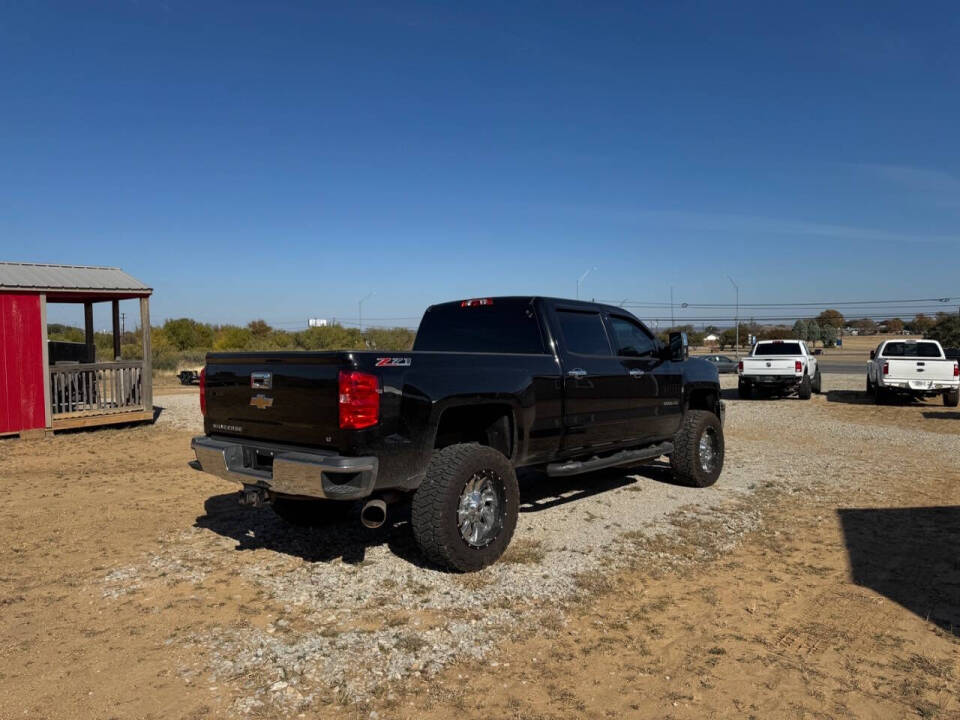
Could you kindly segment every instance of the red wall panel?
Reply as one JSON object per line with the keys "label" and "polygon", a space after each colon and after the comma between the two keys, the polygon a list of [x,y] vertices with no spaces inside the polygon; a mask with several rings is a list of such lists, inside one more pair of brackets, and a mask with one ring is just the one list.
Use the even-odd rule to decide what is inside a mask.
{"label": "red wall panel", "polygon": [[7,294],[0,292],[0,433],[45,427],[43,360],[43,330],[41,324],[40,295]]}

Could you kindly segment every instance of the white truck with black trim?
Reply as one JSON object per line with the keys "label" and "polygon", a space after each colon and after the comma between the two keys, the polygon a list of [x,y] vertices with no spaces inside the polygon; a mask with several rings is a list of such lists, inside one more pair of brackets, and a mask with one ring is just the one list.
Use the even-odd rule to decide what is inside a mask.
{"label": "white truck with black trim", "polygon": [[750,355],[739,362],[738,369],[738,390],[740,398],[752,398],[755,391],[764,391],[770,394],[790,394],[795,392],[800,399],[809,399],[812,393],[820,393],[822,384],[820,370],[817,359],[810,351],[803,340],[766,340],[757,342],[753,347]]}
{"label": "white truck with black trim", "polygon": [[947,358],[940,343],[934,340],[887,340],[870,352],[870,360],[867,367],[867,391],[879,405],[897,396],[919,399],[941,395],[944,406],[957,407],[960,400],[960,363],[955,359]]}

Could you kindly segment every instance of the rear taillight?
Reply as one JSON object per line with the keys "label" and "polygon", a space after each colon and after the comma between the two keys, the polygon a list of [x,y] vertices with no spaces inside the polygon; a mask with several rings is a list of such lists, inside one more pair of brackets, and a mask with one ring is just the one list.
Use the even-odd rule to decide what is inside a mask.
{"label": "rear taillight", "polygon": [[803,369],[803,365],[801,361],[797,360],[799,361],[795,361],[795,371],[798,373],[802,373]]}
{"label": "rear taillight", "polygon": [[206,414],[206,369],[204,366],[199,373],[199,386],[200,406],[201,414],[205,416]]}
{"label": "rear taillight", "polygon": [[956,377],[960,377],[960,363],[956,362],[954,364],[953,372],[953,376]]}
{"label": "rear taillight", "polygon": [[339,376],[339,425],[341,429],[363,429],[377,424],[379,420],[380,400],[380,390],[378,377],[371,374],[354,371],[340,371]]}
{"label": "rear taillight", "polygon": [[742,360],[738,362],[738,372],[740,372],[742,373],[744,369],[744,363]]}
{"label": "rear taillight", "polygon": [[889,364],[888,362],[884,362],[882,370],[882,374],[886,376],[887,375],[889,374]]}

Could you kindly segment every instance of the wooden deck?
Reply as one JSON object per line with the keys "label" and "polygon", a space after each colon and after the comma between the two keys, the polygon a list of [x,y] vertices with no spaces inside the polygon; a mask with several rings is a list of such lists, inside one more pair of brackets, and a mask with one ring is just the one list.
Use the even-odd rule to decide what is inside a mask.
{"label": "wooden deck", "polygon": [[144,375],[145,366],[141,360],[57,365],[50,368],[51,427],[53,431],[136,422],[153,420],[152,394],[149,390],[150,378]]}

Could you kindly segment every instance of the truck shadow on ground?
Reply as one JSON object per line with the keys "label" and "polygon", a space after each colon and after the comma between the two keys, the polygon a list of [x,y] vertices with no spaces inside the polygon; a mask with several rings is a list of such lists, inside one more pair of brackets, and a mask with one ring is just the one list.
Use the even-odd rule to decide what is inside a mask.
{"label": "truck shadow on ground", "polygon": [[[265,549],[297,557],[309,562],[330,562],[340,558],[344,563],[357,564],[364,562],[368,548],[386,544],[393,554],[417,566],[434,568],[422,555],[413,538],[410,523],[410,502],[406,500],[390,505],[386,524],[375,530],[364,528],[359,521],[359,503],[344,502],[342,517],[313,527],[294,526],[281,519],[269,506],[256,508],[239,505],[240,492],[212,495],[204,503],[205,514],[196,518],[195,527],[206,529],[235,541],[237,551]],[[668,464],[660,463],[628,468],[617,468],[566,478],[553,478],[540,471],[524,470],[519,471],[520,513],[539,512],[639,483],[635,476],[641,475],[660,482],[673,483]]]}
{"label": "truck shadow on ground", "polygon": [[750,398],[744,398],[739,395],[739,390],[735,388],[721,389],[721,400],[736,400],[742,402],[750,402],[776,400],[799,400],[795,394],[783,394],[771,392],[767,390],[755,390]]}
{"label": "truck shadow on ground", "polygon": [[956,550],[960,543],[960,506],[881,509],[839,509],[838,514],[850,560],[852,580],[857,584],[872,589],[947,632],[960,638],[960,564]]}
{"label": "truck shadow on ground", "polygon": [[[873,396],[864,391],[854,390],[830,390],[825,393],[828,402],[833,402],[860,405],[877,405]],[[913,399],[905,395],[895,395],[885,399],[881,406],[892,406],[931,407],[930,402],[934,401],[941,402],[935,398],[930,401]]]}
{"label": "truck shadow on ground", "polygon": [[828,402],[862,405],[871,405],[875,404],[872,396],[868,395],[865,391],[849,390],[831,390],[824,393]]}
{"label": "truck shadow on ground", "polygon": [[954,411],[928,412],[930,411],[921,413],[925,419],[953,420],[955,421],[960,420],[960,412]]}

